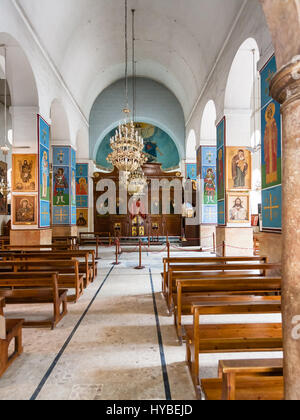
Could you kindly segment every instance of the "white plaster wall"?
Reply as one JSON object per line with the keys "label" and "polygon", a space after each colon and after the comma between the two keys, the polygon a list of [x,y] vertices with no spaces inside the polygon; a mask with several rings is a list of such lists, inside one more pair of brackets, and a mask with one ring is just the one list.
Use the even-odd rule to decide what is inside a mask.
{"label": "white plaster wall", "polygon": [[[50,121],[50,110],[53,99],[58,98],[61,102],[66,111],[70,125],[71,144],[76,145],[76,136],[79,129],[88,124],[84,116],[80,111],[80,107],[75,103],[73,98],[50,59],[31,26],[20,15],[14,5],[14,1],[8,0],[0,0],[0,43],[6,43],[6,34],[11,35],[21,47],[29,61],[34,75],[38,94],[38,112],[48,121]],[[10,49],[19,48],[16,44],[8,47],[8,54],[10,54]],[[26,86],[19,86],[20,91],[26,87]],[[9,44],[13,44],[10,39]],[[29,142],[29,137],[25,140]],[[33,138],[31,142],[36,141]],[[22,70],[16,68],[17,71]]]}
{"label": "white plaster wall", "polygon": [[272,43],[271,38],[259,0],[249,0],[246,5],[222,53],[206,85],[198,102],[195,106],[194,110],[187,120],[186,127],[187,132],[194,128],[197,138],[200,138],[200,133],[201,119],[206,105],[209,100],[214,100],[217,112],[217,123],[224,116],[225,100],[225,95],[228,78],[231,67],[237,52],[242,44],[249,38],[255,39],[259,48],[260,56],[265,57],[272,49]]}

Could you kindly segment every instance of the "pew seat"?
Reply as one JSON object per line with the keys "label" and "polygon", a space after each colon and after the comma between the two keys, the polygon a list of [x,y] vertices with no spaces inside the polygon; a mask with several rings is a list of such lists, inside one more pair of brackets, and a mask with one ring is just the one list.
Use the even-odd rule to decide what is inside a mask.
{"label": "pew seat", "polygon": [[58,273],[28,273],[12,273],[0,274],[0,296],[4,297],[7,305],[52,304],[53,309],[53,313],[51,317],[45,320],[31,321],[25,319],[23,325],[25,328],[34,328],[49,327],[53,330],[67,313],[67,289],[62,289],[58,288]]}
{"label": "pew seat", "polygon": [[201,389],[206,400],[284,400],[283,371],[283,359],[262,359],[260,360],[236,360],[220,361],[219,366],[219,378],[213,379],[205,379],[201,380]]}
{"label": "pew seat", "polygon": [[[14,361],[17,358],[23,353],[22,337],[22,333],[23,319],[7,319],[6,322],[6,339],[0,339],[0,378],[4,374],[9,367]],[[9,352],[10,344],[14,339],[14,349],[12,353]]]}

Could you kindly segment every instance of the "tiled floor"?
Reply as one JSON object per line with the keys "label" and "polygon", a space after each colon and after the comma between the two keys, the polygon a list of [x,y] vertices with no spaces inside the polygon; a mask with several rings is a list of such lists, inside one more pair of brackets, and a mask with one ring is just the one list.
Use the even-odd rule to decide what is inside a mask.
{"label": "tiled floor", "polygon": [[[44,400],[92,399],[117,400],[165,400],[167,395],[175,400],[191,400],[195,397],[185,360],[185,346],[178,346],[172,317],[167,316],[166,306],[161,293],[161,263],[164,253],[143,253],[143,264],[147,267],[140,271],[133,270],[138,261],[138,253],[123,253],[120,259],[121,265],[112,268],[111,263],[114,257],[112,249],[102,248],[99,273],[96,280],[86,291],[78,303],[69,305],[69,313],[54,331],[39,329],[24,329],[24,353],[11,367],[0,380],[0,399],[28,399],[32,398]],[[201,356],[202,377],[216,377],[219,355],[213,356]],[[45,309],[38,306],[23,309],[9,306],[5,312],[11,316],[19,317],[30,311],[36,317],[43,314]],[[159,328],[162,338],[162,346],[159,345],[157,324],[154,309],[154,300],[158,310]],[[245,358],[245,354],[229,355],[230,358]],[[251,353],[250,358],[262,357]],[[271,357],[278,357],[282,355],[272,353]],[[163,372],[164,360],[167,371]],[[220,321],[225,322],[228,318],[223,317]],[[152,295],[152,283],[155,293]],[[270,357],[268,353],[263,357]]]}

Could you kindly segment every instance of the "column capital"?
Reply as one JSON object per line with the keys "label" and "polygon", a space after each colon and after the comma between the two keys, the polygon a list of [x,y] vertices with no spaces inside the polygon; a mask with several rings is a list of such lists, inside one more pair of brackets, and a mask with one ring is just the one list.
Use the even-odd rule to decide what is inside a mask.
{"label": "column capital", "polygon": [[270,87],[270,92],[272,97],[284,107],[289,105],[294,102],[300,99],[300,56],[296,56],[291,62],[282,68],[276,73],[271,82]]}

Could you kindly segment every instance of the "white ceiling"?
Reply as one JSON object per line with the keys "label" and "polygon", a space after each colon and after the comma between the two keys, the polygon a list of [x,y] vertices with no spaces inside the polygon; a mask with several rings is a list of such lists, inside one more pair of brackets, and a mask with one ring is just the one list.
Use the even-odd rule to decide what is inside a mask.
{"label": "white ceiling", "polygon": [[[128,0],[129,9],[136,8],[136,38],[137,72],[139,76],[148,77],[164,84],[178,97],[187,118],[192,109],[220,51],[244,0]],[[96,97],[113,82],[123,77],[124,73],[124,0],[18,0],[46,50],[54,62],[75,98],[88,118],[90,110]]]}

